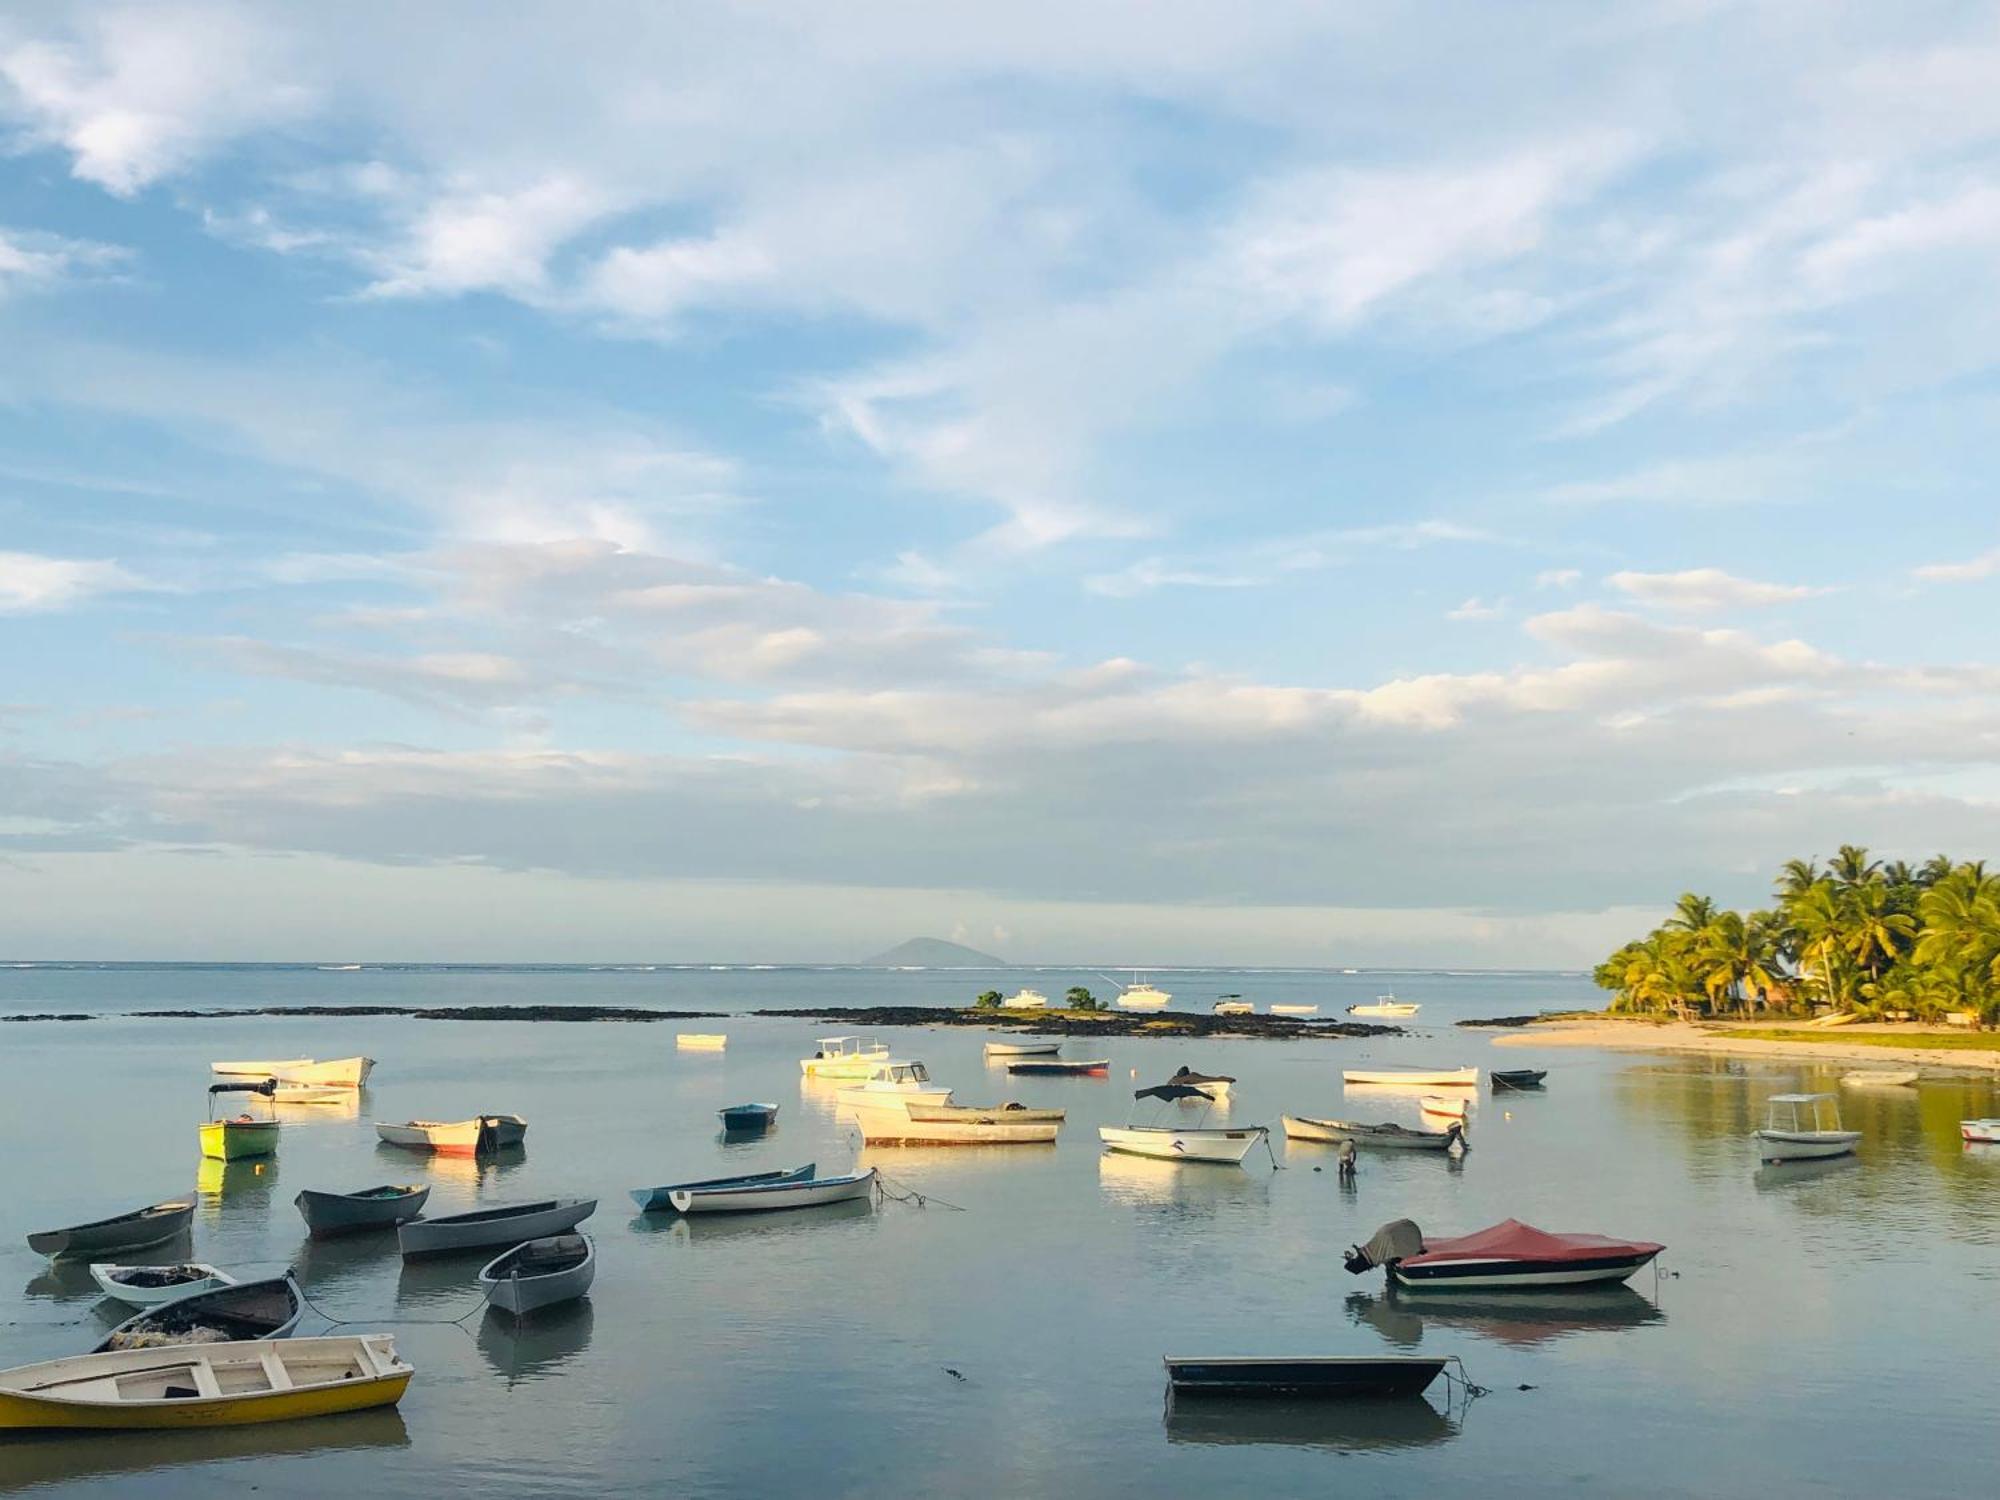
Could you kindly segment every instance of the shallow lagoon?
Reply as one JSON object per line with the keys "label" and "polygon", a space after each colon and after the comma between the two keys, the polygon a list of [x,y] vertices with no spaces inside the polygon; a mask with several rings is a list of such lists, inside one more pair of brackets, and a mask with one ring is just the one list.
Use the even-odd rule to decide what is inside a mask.
{"label": "shallow lagoon", "polygon": [[[1832,1084],[1833,1072],[1787,1065],[1508,1049],[1438,1026],[1401,1040],[1288,1044],[1104,1041],[1110,1080],[1013,1080],[981,1060],[976,1031],[888,1033],[967,1100],[1065,1104],[1071,1118],[1056,1148],[867,1150],[897,1191],[933,1199],[732,1223],[637,1219],[624,1192],[657,1181],[812,1159],[840,1171],[857,1155],[824,1086],[799,1079],[812,1023],[731,1018],[726,1054],[677,1053],[670,1025],[512,1025],[381,1021],[104,1022],[0,1027],[0,1123],[13,1143],[0,1236],[0,1311],[9,1364],[77,1351],[111,1320],[82,1269],[54,1273],[21,1242],[25,1231],[199,1188],[193,1254],[233,1266],[294,1264],[327,1312],[391,1329],[421,1372],[399,1412],[214,1434],[38,1440],[0,1445],[0,1493],[193,1495],[240,1491],[430,1496],[446,1484],[500,1493],[877,1494],[884,1483],[946,1496],[1200,1492],[1538,1495],[1963,1494],[1989,1491],[1995,1447],[1979,1393],[2000,1335],[2000,1150],[1960,1147],[1954,1122],[2000,1109],[1989,1080],[1847,1095],[1847,1119],[1868,1134],[1858,1163],[1760,1170],[1745,1139],[1768,1092]],[[1363,1060],[1553,1067],[1546,1095],[1478,1097],[1464,1162],[1367,1157],[1352,1194],[1337,1185],[1328,1148],[1277,1145],[1285,1170],[1183,1167],[1098,1154],[1093,1126],[1126,1119],[1131,1087],[1185,1063],[1240,1078],[1230,1121],[1274,1124],[1281,1110],[1416,1122],[1414,1100],[1341,1087],[1339,1068]],[[589,1302],[518,1333],[499,1316],[443,1325],[474,1306],[473,1260],[401,1266],[391,1239],[310,1245],[290,1200],[299,1188],[431,1180],[435,1211],[559,1191],[597,1193],[601,1273]],[[1513,1214],[1543,1225],[1665,1240],[1662,1276],[1643,1271],[1626,1295],[1419,1304],[1340,1270],[1339,1251],[1393,1216],[1456,1232]],[[1160,1355],[1177,1352],[1362,1352],[1418,1348],[1459,1354],[1487,1397],[1389,1409],[1166,1409]],[[197,1169],[195,1134],[210,1057],[354,1052],[383,1060],[357,1111],[296,1109],[276,1162]],[[526,1151],[493,1165],[427,1160],[375,1144],[369,1121],[511,1109],[532,1122]],[[825,976],[734,972],[730,1008],[957,994],[963,978],[877,977],[836,998]],[[1577,982],[1396,978],[1439,1019],[1583,1001]],[[777,1132],[749,1145],[720,1141],[713,1110],[748,1097],[783,1105]],[[1281,999],[1334,990],[1332,978],[1202,975],[1199,985]],[[129,1009],[162,996],[123,976],[46,1009]],[[587,980],[541,978],[531,998],[691,1005],[685,994],[608,997]],[[440,1004],[474,1003],[487,989],[403,975],[401,988]],[[272,999],[378,1000],[329,974]],[[1389,986],[1347,975],[1341,1004]],[[240,999],[233,979],[208,979],[205,994]],[[10,979],[0,1007],[31,1005]]]}

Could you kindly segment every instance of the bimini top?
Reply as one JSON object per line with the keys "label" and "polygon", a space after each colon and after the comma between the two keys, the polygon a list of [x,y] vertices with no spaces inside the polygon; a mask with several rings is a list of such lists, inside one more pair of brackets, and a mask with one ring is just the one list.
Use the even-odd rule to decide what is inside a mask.
{"label": "bimini top", "polygon": [[1237,1081],[1232,1075],[1211,1075],[1193,1071],[1183,1065],[1169,1078],[1169,1083],[1177,1085],[1202,1085],[1223,1083],[1232,1084]]}
{"label": "bimini top", "polygon": [[1201,1089],[1172,1082],[1134,1091],[1134,1099],[1156,1098],[1166,1101],[1194,1098],[1199,1098],[1208,1102],[1213,1102],[1209,1095]]}
{"label": "bimini top", "polygon": [[1557,1233],[1541,1230],[1517,1220],[1510,1219],[1468,1235],[1445,1239],[1424,1238],[1422,1253],[1404,1259],[1406,1267],[1474,1260],[1529,1260],[1541,1262],[1564,1262],[1590,1260],[1612,1255],[1658,1254],[1665,1246],[1651,1242],[1636,1242],[1592,1234]]}
{"label": "bimini top", "polygon": [[1823,1092],[1815,1093],[1778,1094],[1769,1096],[1767,1100],[1768,1104],[1787,1104],[1794,1105],[1826,1100],[1837,1099],[1838,1095]]}

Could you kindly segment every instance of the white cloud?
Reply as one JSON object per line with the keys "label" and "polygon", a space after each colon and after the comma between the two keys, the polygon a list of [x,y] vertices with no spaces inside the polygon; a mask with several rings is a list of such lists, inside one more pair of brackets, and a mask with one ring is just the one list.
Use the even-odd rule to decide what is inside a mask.
{"label": "white cloud", "polygon": [[1931,564],[1917,567],[1913,571],[1915,577],[1932,582],[1953,582],[1976,581],[2000,574],[2000,548],[1994,548],[1961,561]]}
{"label": "white cloud", "polygon": [[1581,570],[1573,568],[1546,569],[1538,573],[1534,580],[1534,586],[1538,589],[1563,589],[1575,587],[1583,577]]}
{"label": "white cloud", "polygon": [[131,259],[131,251],[120,247],[44,233],[0,228],[0,299],[23,290],[42,290],[77,278],[97,278],[117,271]]}
{"label": "white cloud", "polygon": [[1475,596],[1466,599],[1458,606],[1447,612],[1447,619],[1462,622],[1495,620],[1504,616],[1509,601],[1504,599],[1487,601]]}
{"label": "white cloud", "polygon": [[115,562],[107,559],[66,559],[19,552],[0,552],[0,613],[30,613],[63,610],[105,594],[137,591],[152,587]]}
{"label": "white cloud", "polygon": [[1644,602],[1693,613],[1715,613],[1795,602],[1826,591],[1810,587],[1763,582],[1736,577],[1714,567],[1657,573],[1622,571],[1610,575],[1606,580],[1613,588]]}
{"label": "white cloud", "polygon": [[1238,588],[1253,586],[1256,580],[1249,577],[1172,564],[1158,556],[1138,560],[1117,571],[1086,576],[1083,585],[1087,592],[1110,598],[1130,598],[1165,587]]}

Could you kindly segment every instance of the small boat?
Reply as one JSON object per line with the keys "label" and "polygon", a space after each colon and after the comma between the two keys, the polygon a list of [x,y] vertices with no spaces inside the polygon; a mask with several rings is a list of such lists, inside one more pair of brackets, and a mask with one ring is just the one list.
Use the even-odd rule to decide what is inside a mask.
{"label": "small boat", "polygon": [[1030,1039],[1021,1041],[989,1041],[984,1044],[984,1054],[989,1057],[1034,1056],[1053,1055],[1058,1053],[1062,1044],[1059,1040]]}
{"label": "small boat", "polygon": [[[1201,1127],[1137,1126],[1129,1124],[1123,1127],[1099,1126],[1100,1140],[1108,1150],[1164,1160],[1240,1165],[1257,1143],[1268,1141],[1268,1127],[1260,1126],[1224,1128]],[[1152,1098],[1168,1104],[1193,1099],[1212,1105],[1210,1097],[1199,1089],[1185,1084],[1171,1082],[1134,1091],[1134,1101]]]}
{"label": "small boat", "polygon": [[1421,1007],[1419,1003],[1401,1002],[1392,995],[1381,995],[1371,1004],[1347,1006],[1347,1013],[1359,1016],[1386,1017],[1407,1017],[1416,1015]]}
{"label": "small boat", "polygon": [[1235,1080],[1234,1076],[1197,1073],[1182,1064],[1167,1082],[1195,1089],[1210,1100],[1219,1101],[1227,1097]]}
{"label": "small boat", "polygon": [[774,1186],[812,1180],[816,1170],[816,1163],[807,1163],[803,1167],[666,1185],[647,1189],[631,1190],[629,1195],[642,1212],[673,1211],[672,1197],[676,1192],[705,1190],[750,1185]]}
{"label": "small boat", "polygon": [[900,1109],[861,1110],[855,1113],[865,1141],[870,1144],[935,1145],[990,1145],[1045,1144],[1056,1140],[1066,1112],[1060,1109],[1032,1109],[1016,1104],[988,1107],[918,1105]]}
{"label": "small boat", "polygon": [[522,1117],[506,1114],[491,1114],[454,1122],[414,1120],[400,1124],[377,1122],[375,1128],[379,1138],[387,1144],[451,1155],[474,1155],[522,1144],[527,1126]]}
{"label": "small boat", "polygon": [[691,1033],[676,1033],[676,1047],[682,1050],[702,1050],[717,1051],[726,1049],[727,1034]]}
{"label": "small boat", "polygon": [[1274,1004],[1268,1007],[1270,1015],[1297,1018],[1314,1016],[1319,1012],[1318,1004]]}
{"label": "small boat", "polygon": [[866,1079],[876,1065],[890,1060],[889,1048],[864,1037],[848,1036],[818,1038],[816,1053],[800,1061],[801,1072],[810,1077]]}
{"label": "small boat", "polygon": [[126,1349],[287,1338],[304,1313],[304,1299],[291,1270],[281,1276],[240,1282],[188,1294],[147,1308],[113,1328],[90,1352],[102,1353]]}
{"label": "small boat", "polygon": [[1343,1356],[1249,1357],[1238,1356],[1168,1357],[1164,1361],[1174,1394],[1199,1394],[1244,1396],[1316,1397],[1334,1399],[1416,1397],[1430,1385],[1447,1362],[1444,1356]]}
{"label": "small boat", "polygon": [[1920,1075],[1918,1068],[1904,1069],[1869,1069],[1852,1071],[1841,1075],[1840,1084],[1851,1087],[1901,1087],[1917,1084]]}
{"label": "small boat", "polygon": [[1246,1015],[1255,1013],[1255,1006],[1237,994],[1227,994],[1219,997],[1211,1008],[1214,1015]]}
{"label": "small boat", "polygon": [[336,1086],[305,1084],[277,1083],[270,1097],[273,1105],[333,1105],[351,1103],[354,1099],[354,1090]]}
{"label": "small boat", "polygon": [[1426,1094],[1419,1097],[1419,1109],[1425,1115],[1463,1121],[1466,1117],[1470,1102],[1465,1098]]}
{"label": "small boat", "polygon": [[261,1096],[269,1104],[278,1086],[274,1080],[267,1079],[260,1082],[232,1081],[209,1085],[210,1118],[200,1125],[201,1152],[204,1157],[220,1160],[231,1160],[268,1156],[276,1152],[282,1127],[274,1117],[260,1119],[248,1113],[225,1119],[214,1119],[215,1096],[222,1094],[244,1092]]}
{"label": "small boat", "polygon": [[1166,1007],[1171,999],[1171,994],[1160,989],[1148,982],[1138,980],[1135,972],[1135,983],[1122,987],[1116,1002],[1119,1008],[1131,1010],[1157,1010]]}
{"label": "small boat", "polygon": [[276,1078],[289,1070],[311,1066],[314,1061],[310,1057],[273,1060],[236,1060],[211,1062],[211,1073],[220,1076],[248,1077],[257,1079]]}
{"label": "small boat", "polygon": [[1344,1262],[1348,1272],[1359,1275],[1376,1266],[1383,1266],[1392,1285],[1406,1289],[1547,1288],[1622,1282],[1661,1253],[1665,1246],[1651,1242],[1626,1241],[1593,1234],[1550,1233],[1511,1219],[1469,1235],[1443,1239],[1428,1239],[1410,1219],[1384,1225],[1365,1245],[1352,1247]]}
{"label": "small boat", "polygon": [[1072,1076],[1109,1074],[1109,1059],[1074,1060],[1035,1058],[1008,1063],[1007,1070],[1010,1075],[1027,1076]]}
{"label": "small boat", "polygon": [[430,1190],[429,1185],[383,1185],[344,1194],[303,1189],[294,1199],[312,1238],[319,1239],[353,1233],[389,1229],[416,1218],[422,1211]]}
{"label": "small boat", "polygon": [[1000,1004],[1001,1008],[1011,1010],[1037,1010],[1046,1009],[1050,1002],[1044,993],[1025,986],[1014,994],[1001,1000]]}
{"label": "small boat", "polygon": [[1342,1072],[1345,1083],[1396,1086],[1478,1086],[1479,1070],[1476,1066],[1451,1069],[1399,1068],[1377,1069],[1352,1069]]}
{"label": "small boat", "polygon": [[596,1199],[562,1198],[517,1203],[433,1218],[422,1218],[402,1224],[397,1231],[401,1255],[411,1257],[515,1244],[570,1231],[596,1211]]}
{"label": "small boat", "polygon": [[328,1415],[396,1404],[415,1371],[397,1356],[391,1336],[375,1334],[278,1341],[263,1340],[96,1353],[17,1367],[0,1373],[0,1429],[174,1429],[222,1427]]}
{"label": "small boat", "polygon": [[540,1238],[515,1246],[481,1268],[476,1281],[490,1305],[519,1317],[585,1295],[594,1280],[596,1261],[594,1242],[587,1236],[579,1233]]}
{"label": "small boat", "polygon": [[74,1259],[130,1251],[168,1241],[188,1230],[196,1204],[191,1200],[171,1200],[95,1222],[27,1234],[27,1242],[33,1251],[50,1257]]}
{"label": "small boat", "polygon": [[1989,1144],[2000,1143],[2000,1119],[1992,1118],[1962,1120],[1959,1124],[1963,1142],[1974,1144]]}
{"label": "small boat", "polygon": [[363,1055],[332,1060],[314,1061],[282,1066],[271,1075],[281,1083],[307,1084],[358,1089],[364,1087],[376,1061]]}
{"label": "small boat", "polygon": [[717,1112],[725,1131],[741,1133],[761,1132],[768,1129],[775,1121],[780,1107],[773,1103],[746,1103],[723,1108]]}
{"label": "small boat", "polygon": [[237,1283],[236,1278],[208,1263],[192,1262],[172,1265],[125,1265],[95,1263],[90,1266],[91,1276],[108,1297],[134,1307],[151,1307],[191,1294]]}
{"label": "small boat", "polygon": [[1469,1144],[1461,1125],[1455,1122],[1443,1131],[1416,1130],[1394,1123],[1368,1124],[1329,1119],[1283,1116],[1281,1122],[1286,1139],[1334,1143],[1348,1142],[1377,1148],[1445,1152],[1457,1141],[1462,1147]]}
{"label": "small boat", "polygon": [[844,1108],[863,1108],[880,1105],[883,1101],[943,1104],[951,1102],[951,1090],[931,1084],[926,1067],[921,1061],[892,1060],[875,1065],[865,1081],[841,1087],[836,1093],[836,1104]]}
{"label": "small boat", "polygon": [[1773,1094],[1767,1101],[1767,1126],[1754,1132],[1760,1159],[1766,1162],[1822,1159],[1853,1153],[1861,1137],[1861,1132],[1841,1129],[1836,1095],[1826,1093]]}
{"label": "small boat", "polygon": [[739,1183],[725,1186],[681,1188],[671,1191],[672,1206],[682,1214],[749,1212],[807,1208],[865,1198],[873,1192],[876,1175],[875,1169],[871,1168],[844,1176],[775,1183]]}
{"label": "small boat", "polygon": [[1547,1070],[1520,1069],[1516,1070],[1491,1070],[1488,1075],[1492,1087],[1497,1090],[1511,1090],[1520,1091],[1541,1089],[1547,1076]]}

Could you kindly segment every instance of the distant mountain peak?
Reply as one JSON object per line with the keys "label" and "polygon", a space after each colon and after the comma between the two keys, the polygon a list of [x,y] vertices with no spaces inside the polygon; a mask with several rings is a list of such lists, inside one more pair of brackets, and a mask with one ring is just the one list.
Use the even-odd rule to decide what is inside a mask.
{"label": "distant mountain peak", "polygon": [[862,967],[988,968],[1007,967],[1007,961],[990,954],[950,941],[919,936],[904,942],[889,950],[860,961]]}

